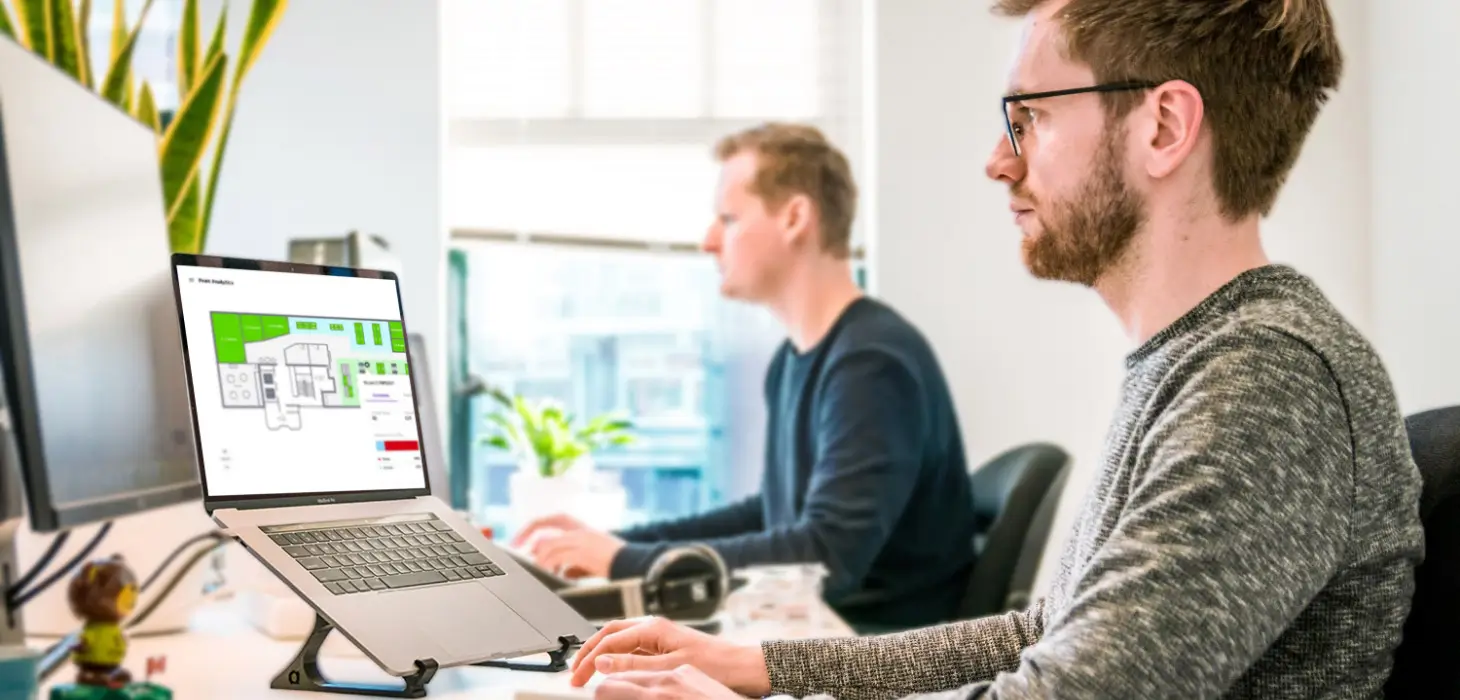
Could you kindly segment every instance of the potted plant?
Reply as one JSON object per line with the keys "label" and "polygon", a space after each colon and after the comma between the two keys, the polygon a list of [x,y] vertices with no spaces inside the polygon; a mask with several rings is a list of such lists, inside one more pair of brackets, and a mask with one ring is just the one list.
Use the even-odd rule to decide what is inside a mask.
{"label": "potted plant", "polygon": [[632,421],[613,414],[600,415],[580,424],[557,403],[550,400],[533,401],[521,396],[510,396],[498,389],[489,388],[484,391],[500,406],[486,417],[490,430],[483,442],[514,455],[518,468],[509,479],[512,518],[519,523],[555,512],[571,512],[581,517],[609,521],[625,507],[623,490],[615,483],[605,482],[595,470],[594,452],[605,447],[628,445],[634,442]]}
{"label": "potted plant", "polygon": [[[127,27],[123,0],[113,0],[110,47],[91,47],[87,35],[94,0],[0,0],[0,34],[7,35],[155,131],[158,136],[159,176],[162,181],[171,249],[175,252],[200,253],[204,250],[221,169],[241,86],[283,16],[289,0],[254,0],[237,51],[231,54],[224,48],[228,14],[226,2],[204,49],[198,0],[184,0],[176,44],[177,84],[180,103],[175,112],[160,112],[151,87],[144,79],[139,85],[131,65],[139,35],[154,0],[146,0],[134,25]],[[109,51],[105,72],[93,75],[91,57],[95,49]]]}

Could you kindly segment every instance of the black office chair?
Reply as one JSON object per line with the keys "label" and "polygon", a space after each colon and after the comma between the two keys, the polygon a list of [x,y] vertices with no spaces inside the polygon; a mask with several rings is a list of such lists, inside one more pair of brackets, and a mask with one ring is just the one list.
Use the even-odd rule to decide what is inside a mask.
{"label": "black office chair", "polygon": [[1460,405],[1416,413],[1406,419],[1411,449],[1423,480],[1420,514],[1425,533],[1425,559],[1416,572],[1416,588],[1391,675],[1385,686],[1386,699],[1460,698],[1460,601]]}
{"label": "black office chair", "polygon": [[1046,443],[1034,443],[1013,448],[995,457],[971,474],[974,509],[978,526],[973,545],[978,555],[959,612],[959,619],[971,619],[1027,607],[1033,583],[1068,471],[1069,455],[1058,446]]}

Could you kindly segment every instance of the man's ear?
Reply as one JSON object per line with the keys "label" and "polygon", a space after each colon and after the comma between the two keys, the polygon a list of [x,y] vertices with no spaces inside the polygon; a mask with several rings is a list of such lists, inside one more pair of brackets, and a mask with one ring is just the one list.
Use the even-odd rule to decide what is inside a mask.
{"label": "man's ear", "polygon": [[1153,109],[1152,118],[1145,130],[1147,134],[1147,147],[1146,169],[1152,178],[1166,177],[1181,167],[1197,146],[1204,122],[1204,103],[1200,92],[1187,81],[1173,80],[1154,88],[1148,98],[1148,109]]}
{"label": "man's ear", "polygon": [[783,203],[777,215],[785,232],[787,246],[793,246],[799,241],[803,240],[812,234],[813,225],[812,214],[812,205],[809,197],[799,192],[788,197]]}

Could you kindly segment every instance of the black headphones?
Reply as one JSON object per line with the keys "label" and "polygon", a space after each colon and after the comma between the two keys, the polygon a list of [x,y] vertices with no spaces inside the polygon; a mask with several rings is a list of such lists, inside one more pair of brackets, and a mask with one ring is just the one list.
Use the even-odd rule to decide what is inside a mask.
{"label": "black headphones", "polygon": [[713,616],[729,593],[731,581],[726,564],[718,553],[707,544],[693,543],[674,547],[666,551],[654,560],[643,579],[642,589],[646,614],[680,620],[703,620]]}

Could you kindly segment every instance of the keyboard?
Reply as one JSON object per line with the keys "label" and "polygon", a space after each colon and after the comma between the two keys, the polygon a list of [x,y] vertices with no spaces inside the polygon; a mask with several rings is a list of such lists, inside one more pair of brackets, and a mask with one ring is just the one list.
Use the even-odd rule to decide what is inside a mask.
{"label": "keyboard", "polygon": [[375,521],[359,520],[346,523],[316,523],[270,526],[260,528],[333,594],[344,595],[487,578],[503,575],[503,571],[474,545],[467,542],[446,523],[432,514],[404,522],[398,517]]}

